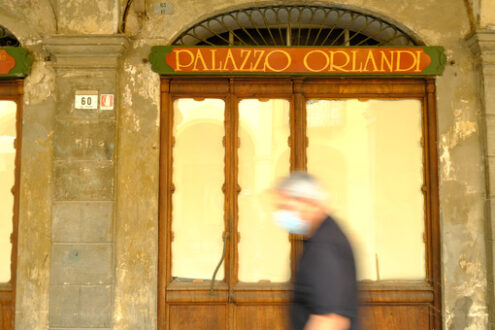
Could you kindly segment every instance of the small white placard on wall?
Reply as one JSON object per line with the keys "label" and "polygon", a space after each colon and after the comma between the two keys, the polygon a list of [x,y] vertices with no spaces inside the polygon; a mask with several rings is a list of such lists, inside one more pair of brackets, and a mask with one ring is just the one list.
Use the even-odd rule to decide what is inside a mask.
{"label": "small white placard on wall", "polygon": [[76,91],[75,94],[75,108],[78,109],[82,109],[97,110],[98,108],[98,91]]}
{"label": "small white placard on wall", "polygon": [[101,94],[100,97],[100,110],[113,110],[114,108],[114,94]]}
{"label": "small white placard on wall", "polygon": [[173,14],[174,10],[173,3],[169,2],[159,2],[154,4],[154,13],[157,15],[168,15]]}

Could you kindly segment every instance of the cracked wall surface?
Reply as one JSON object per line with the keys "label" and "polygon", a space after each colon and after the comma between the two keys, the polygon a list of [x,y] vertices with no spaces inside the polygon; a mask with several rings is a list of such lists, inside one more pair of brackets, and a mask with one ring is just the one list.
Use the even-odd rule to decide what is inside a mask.
{"label": "cracked wall surface", "polygon": [[[97,240],[111,246],[111,260],[104,259],[114,274],[111,295],[113,305],[102,322],[115,329],[156,329],[158,217],[160,81],[147,62],[151,46],[168,44],[183,31],[205,18],[230,10],[264,4],[302,3],[291,1],[217,1],[171,0],[174,10],[171,15],[155,15],[153,11],[154,1],[135,0],[129,11],[126,30],[130,46],[121,56],[115,79],[103,81],[100,75],[56,76],[53,57],[45,46],[45,37],[56,34],[76,36],[115,35],[119,28],[126,1],[0,0],[0,23],[15,34],[34,59],[32,72],[25,80],[19,233],[19,248],[16,323],[18,329],[48,329],[54,296],[68,294],[49,287],[59,275],[51,273],[54,242],[58,242],[56,237],[63,204],[70,209],[82,208],[94,195],[90,182],[77,181],[87,164],[73,165],[88,159],[115,159],[115,168],[108,170],[102,162],[92,169],[93,179],[104,178],[113,182],[115,196],[95,180],[93,187],[103,188],[96,193],[108,200],[94,204],[94,218],[82,215],[66,218],[85,225],[98,215],[113,222],[111,244],[106,236],[98,236]],[[486,236],[485,189],[486,185],[482,127],[484,122],[481,97],[480,76],[475,57],[464,39],[472,32],[465,0],[392,1],[384,0],[343,0],[334,2],[367,12],[371,12],[405,27],[428,45],[440,45],[445,47],[448,63],[444,74],[436,79],[442,256],[443,316],[445,329],[484,329],[489,327],[487,264],[486,244],[493,244]],[[115,91],[118,100],[114,121],[103,118],[74,118],[60,121],[60,111],[71,108],[72,93],[81,85]],[[486,0],[470,1],[478,27],[488,27],[495,22],[493,2]],[[111,136],[102,134],[90,145],[86,137],[100,131],[116,133]],[[62,164],[55,159],[66,159],[70,153],[71,161]],[[303,3],[332,4],[324,1],[304,1]],[[487,135],[490,139],[493,130],[488,126]],[[72,258],[69,248],[67,258]]]}

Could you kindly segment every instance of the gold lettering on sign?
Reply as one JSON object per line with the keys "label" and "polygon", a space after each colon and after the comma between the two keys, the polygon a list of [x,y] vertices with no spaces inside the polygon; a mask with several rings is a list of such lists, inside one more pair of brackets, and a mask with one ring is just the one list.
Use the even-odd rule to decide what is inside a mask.
{"label": "gold lettering on sign", "polygon": [[226,71],[228,70],[227,67],[229,61],[229,59],[232,64],[233,68],[234,71],[238,71],[238,68],[232,53],[230,48],[229,50],[228,48],[227,54],[224,65],[223,70]]}
{"label": "gold lettering on sign", "polygon": [[[306,49],[248,48],[228,48],[224,49],[212,48],[178,48],[174,50],[175,59],[169,59],[175,63],[174,71],[179,72],[222,72],[277,73],[286,72],[315,73],[328,72],[337,73],[341,72],[346,73],[421,73],[429,63],[429,56],[425,55],[423,49],[400,49],[352,48],[348,49],[342,48],[333,49],[317,48]],[[8,56],[0,53],[0,61],[5,61]]]}
{"label": "gold lettering on sign", "polygon": [[[241,49],[241,56],[242,58],[243,54],[247,53],[247,54],[243,59],[242,63],[241,64],[240,70],[242,71],[246,71],[250,70],[246,68],[247,61],[249,58],[251,54],[252,50]],[[252,66],[250,69],[252,70]]]}
{"label": "gold lettering on sign", "polygon": [[[398,72],[405,72],[410,71],[415,67],[417,66],[416,61],[419,61],[419,58],[416,58],[416,56],[413,52],[405,50],[400,50],[396,51],[397,56],[396,57],[396,66],[395,70]],[[407,55],[411,56],[413,60],[411,65],[407,68],[401,68],[401,59],[401,55]],[[403,60],[405,58],[403,57],[402,57]]]}
{"label": "gold lettering on sign", "polygon": [[[184,68],[188,67],[192,65],[194,61],[194,55],[191,51],[183,49],[179,49],[176,53],[176,71],[182,71],[182,68]],[[190,61],[187,65],[181,64],[180,59],[181,61],[181,57],[180,54],[183,53],[184,53],[190,56]]]}
{"label": "gold lettering on sign", "polygon": [[[394,53],[395,52],[389,52],[387,53],[391,56],[389,58],[386,56],[385,51],[380,51],[381,56],[381,60],[380,65],[381,71],[385,72],[386,71],[391,72],[393,71]],[[384,68],[385,64],[387,67],[387,69]]]}
{"label": "gold lettering on sign", "polygon": [[[364,66],[364,70],[367,71],[372,71],[376,72],[379,71],[374,57],[373,51],[369,50],[368,53]],[[368,69],[369,62],[370,63],[371,63],[373,67],[373,69]]]}
{"label": "gold lettering on sign", "polygon": [[[286,70],[286,69],[290,67],[292,60],[292,59],[289,53],[285,51],[281,50],[274,50],[270,52],[269,52],[266,57],[265,60],[265,64],[264,71],[267,68],[272,71],[277,72],[281,72]],[[276,69],[274,68],[270,65],[269,60],[270,56],[274,54],[275,53],[279,53],[283,54],[286,58],[287,59],[287,63],[286,66],[281,69]]]}
{"label": "gold lettering on sign", "polygon": [[211,54],[212,58],[211,63],[212,63],[211,68],[211,70],[216,71],[217,71],[221,70],[221,66],[222,64],[220,61],[220,66],[218,67],[216,67],[216,49],[212,49],[214,50],[211,50]]}
{"label": "gold lettering on sign", "polygon": [[352,55],[352,67],[351,71],[354,72],[356,71],[356,55],[357,51],[353,50],[351,51]]}
{"label": "gold lettering on sign", "polygon": [[255,63],[252,71],[265,71],[265,68],[259,68],[258,66],[265,53],[265,50],[254,50],[254,53],[255,57],[258,53],[258,56]]}
{"label": "gold lettering on sign", "polygon": [[416,61],[417,65],[416,66],[415,72],[421,72],[420,66],[421,60],[421,56],[422,50],[418,50],[420,51],[416,51],[417,60]]}
{"label": "gold lettering on sign", "polygon": [[[349,72],[349,70],[344,68],[350,63],[351,59],[348,53],[344,51],[330,51],[330,66],[329,71],[336,71]],[[333,56],[337,54],[341,54],[345,56],[346,60],[345,64],[340,65],[336,65],[335,56]]]}
{"label": "gold lettering on sign", "polygon": [[[320,72],[324,70],[329,66],[330,60],[328,56],[324,51],[320,50],[312,50],[306,54],[303,60],[305,68],[312,72]],[[312,68],[308,62],[309,55],[318,53],[324,56],[325,60],[325,64],[320,68]]]}
{"label": "gold lettering on sign", "polygon": [[198,49],[196,53],[196,55],[193,68],[192,70],[195,71],[199,71],[198,66],[198,62],[201,62],[201,64],[203,67],[202,71],[209,71],[209,70],[206,64],[200,49]]}

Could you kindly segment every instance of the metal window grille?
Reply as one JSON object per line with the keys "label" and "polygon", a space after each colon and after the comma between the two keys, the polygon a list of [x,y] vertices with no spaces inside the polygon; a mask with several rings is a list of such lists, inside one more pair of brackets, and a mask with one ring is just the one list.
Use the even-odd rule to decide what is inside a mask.
{"label": "metal window grille", "polygon": [[410,46],[422,44],[410,36],[402,29],[380,18],[342,7],[328,7],[313,5],[294,5],[280,6],[257,7],[232,11],[206,19],[190,28],[179,36],[173,44],[178,45],[200,45],[219,46],[223,45],[270,46],[364,46],[368,45],[379,46],[389,45],[398,46]]}
{"label": "metal window grille", "polygon": [[1,26],[0,27],[0,46],[9,46],[18,47],[21,45],[20,44],[16,37],[7,29]]}

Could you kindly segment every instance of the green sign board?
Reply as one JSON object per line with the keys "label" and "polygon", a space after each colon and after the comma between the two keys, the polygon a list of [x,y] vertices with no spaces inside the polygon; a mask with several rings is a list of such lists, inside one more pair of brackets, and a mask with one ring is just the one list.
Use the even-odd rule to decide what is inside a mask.
{"label": "green sign board", "polygon": [[32,60],[29,55],[26,49],[18,47],[0,47],[0,78],[17,77],[23,77],[29,74],[31,69]]}
{"label": "green sign board", "polygon": [[443,72],[446,60],[443,47],[292,47],[223,47],[153,46],[150,56],[150,61],[154,71],[163,75],[316,75],[333,76],[337,75],[354,76],[424,76],[439,75]]}

